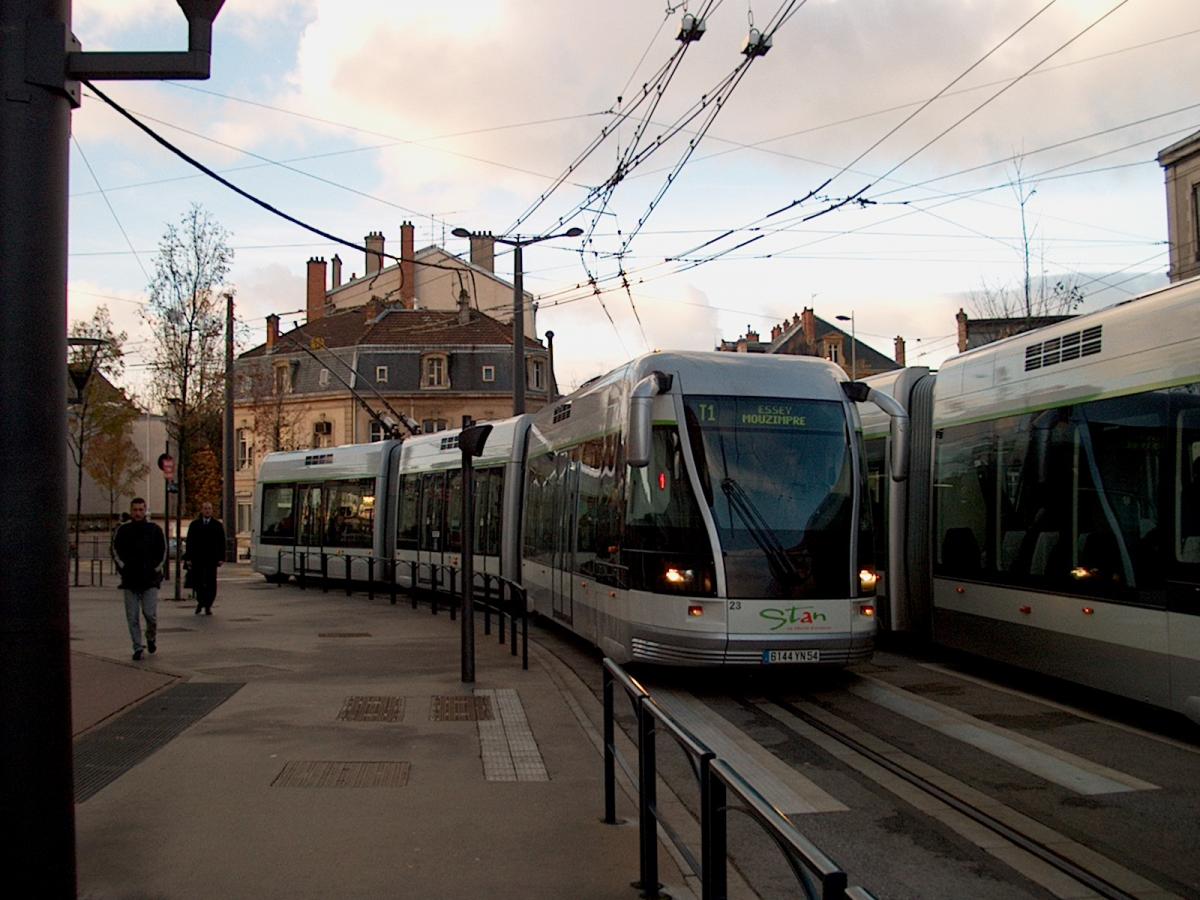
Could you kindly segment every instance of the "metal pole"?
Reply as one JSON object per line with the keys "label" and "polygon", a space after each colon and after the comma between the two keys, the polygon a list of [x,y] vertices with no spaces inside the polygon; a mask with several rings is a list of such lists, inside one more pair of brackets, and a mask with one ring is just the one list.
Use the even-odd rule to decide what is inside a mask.
{"label": "metal pole", "polygon": [[[473,600],[473,498],[472,455],[464,448],[462,455],[462,555],[461,677],[462,683],[475,683],[474,615]],[[467,427],[470,423],[469,417],[464,417],[463,426]]]}
{"label": "metal pole", "polygon": [[226,316],[223,451],[223,514],[226,538],[226,562],[237,562],[237,519],[234,486],[233,379],[234,375],[234,296],[231,290],[225,294],[227,303]]}
{"label": "metal pole", "polygon": [[523,247],[518,238],[513,242],[514,250],[513,338],[513,416],[525,414],[525,364],[524,341],[523,300]]}
{"label": "metal pole", "polygon": [[[0,5],[0,268],[0,417],[9,427],[0,430],[0,549],[9,564],[0,567],[0,717],[5,724],[0,737],[0,801],[7,821],[18,825],[1,845],[0,868],[13,896],[74,896],[76,891],[69,643],[66,429],[66,327],[68,147],[71,103],[64,89],[62,56],[70,25],[69,0],[8,0]],[[59,54],[40,55],[47,45]]]}
{"label": "metal pole", "polygon": [[[169,534],[170,512],[170,479],[164,478],[164,507],[163,516],[164,534]],[[170,580],[171,574],[171,559],[168,545],[168,551],[164,560],[164,579]],[[169,436],[165,443],[165,455],[170,456],[170,443]]]}
{"label": "metal pole", "polygon": [[176,520],[175,531],[176,543],[174,589],[174,601],[181,601],[181,579],[183,545],[182,524],[182,515],[185,493],[185,459],[187,442],[185,429],[186,411],[186,398],[182,398],[177,408],[178,418],[178,458],[176,470],[177,497],[176,506]]}
{"label": "metal pole", "polygon": [[856,327],[854,310],[851,315],[852,333],[852,343],[851,347],[852,355],[852,380],[857,381],[856,350]]}

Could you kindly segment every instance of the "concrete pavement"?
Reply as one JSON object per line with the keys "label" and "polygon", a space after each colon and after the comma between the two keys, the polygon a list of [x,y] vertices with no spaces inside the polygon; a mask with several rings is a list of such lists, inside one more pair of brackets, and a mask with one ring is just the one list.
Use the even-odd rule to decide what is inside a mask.
{"label": "concrete pavement", "polygon": [[[242,684],[226,699],[76,807],[79,896],[88,898],[341,897],[634,897],[638,863],[635,805],[627,795],[620,798],[621,827],[602,825],[602,768],[596,742],[600,708],[585,684],[547,653],[533,652],[528,671],[480,628],[477,638],[477,680],[473,686],[460,683],[459,623],[385,598],[271,586],[243,565],[223,567],[214,616],[194,616],[191,603],[160,602],[158,654],[133,663],[119,592],[114,588],[76,588],[71,595],[73,711],[77,756],[136,713],[152,725],[123,734],[121,740],[155,740],[154,716],[188,714],[178,686]],[[669,853],[660,849],[662,880],[675,898],[692,895]]]}

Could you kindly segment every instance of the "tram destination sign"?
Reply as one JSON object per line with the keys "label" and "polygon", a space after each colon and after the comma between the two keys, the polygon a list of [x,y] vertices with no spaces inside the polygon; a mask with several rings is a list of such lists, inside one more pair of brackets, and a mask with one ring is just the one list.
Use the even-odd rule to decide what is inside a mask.
{"label": "tram destination sign", "polygon": [[725,429],[810,430],[840,430],[844,425],[840,404],[831,401],[797,400],[777,398],[758,398],[695,395],[686,397],[686,404],[700,427]]}

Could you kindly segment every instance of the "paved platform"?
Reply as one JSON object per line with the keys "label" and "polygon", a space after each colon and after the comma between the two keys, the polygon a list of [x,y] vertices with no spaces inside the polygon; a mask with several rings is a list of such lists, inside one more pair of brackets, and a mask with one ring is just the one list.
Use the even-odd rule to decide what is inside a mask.
{"label": "paved platform", "polygon": [[[113,588],[77,588],[71,593],[73,713],[77,750],[99,744],[123,722],[179,714],[181,685],[227,684],[229,695],[75,807],[80,898],[343,897],[636,898],[630,883],[638,874],[637,825],[604,826],[598,705],[587,687],[548,653],[532,652],[529,671],[478,629],[476,684],[460,682],[460,630],[447,616],[387,600],[268,585],[243,564],[223,568],[213,617],[194,616],[192,603],[160,602],[158,654],[132,663],[120,594]],[[690,885],[661,849],[662,881],[674,897],[694,896]],[[154,726],[122,731],[120,740],[154,740]],[[620,815],[633,824],[636,806],[622,795]]]}

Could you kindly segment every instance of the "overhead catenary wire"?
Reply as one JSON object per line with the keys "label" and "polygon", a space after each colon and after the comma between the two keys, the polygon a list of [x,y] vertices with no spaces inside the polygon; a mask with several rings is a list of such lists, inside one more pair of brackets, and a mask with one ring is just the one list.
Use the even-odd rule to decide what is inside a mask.
{"label": "overhead catenary wire", "polygon": [[110,200],[76,136],[73,132],[71,138],[93,181],[100,192],[107,207],[116,225],[148,283],[151,278],[138,253],[134,248],[128,234],[116,212]]}

